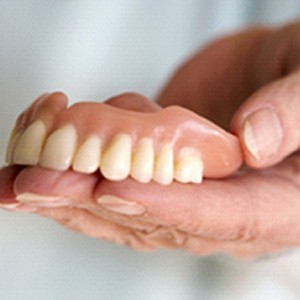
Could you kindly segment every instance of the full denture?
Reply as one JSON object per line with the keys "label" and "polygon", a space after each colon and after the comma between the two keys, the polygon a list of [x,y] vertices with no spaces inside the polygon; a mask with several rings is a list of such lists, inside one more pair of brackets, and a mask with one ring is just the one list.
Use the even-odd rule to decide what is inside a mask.
{"label": "full denture", "polygon": [[201,183],[202,177],[217,178],[226,176],[238,169],[242,161],[240,146],[237,138],[205,119],[184,108],[172,106],[153,113],[148,113],[124,110],[106,104],[89,102],[78,103],[68,108],[64,102],[61,106],[57,100],[58,95],[51,95],[36,110],[31,122],[23,128],[14,128],[8,147],[6,159],[8,164],[31,165],[38,165],[42,167],[63,171],[72,168],[77,172],[92,173],[100,169],[103,176],[109,180],[122,180],[130,176],[136,180],[145,183],[154,180],[161,184],[170,184],[174,179],[183,183]]}

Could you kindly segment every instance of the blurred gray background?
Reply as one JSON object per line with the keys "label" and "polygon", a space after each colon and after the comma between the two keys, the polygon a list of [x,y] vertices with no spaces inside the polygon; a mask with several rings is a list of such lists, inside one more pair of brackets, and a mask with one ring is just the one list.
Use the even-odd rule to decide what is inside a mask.
{"label": "blurred gray background", "polygon": [[[180,62],[209,40],[223,33],[253,24],[280,24],[297,17],[300,13],[300,2],[296,0],[219,0],[153,1],[123,0],[98,1],[36,0],[0,0],[0,137],[0,155],[3,160],[9,132],[17,115],[39,95],[47,91],[62,90],[70,96],[71,102],[89,100],[103,100],[108,97],[126,91],[136,91],[153,99],[165,81]],[[177,251],[162,251],[150,254],[140,253],[107,242],[95,240],[67,230],[47,219],[24,213],[12,213],[0,211],[0,300],[115,299],[171,300],[194,299],[236,299],[251,300],[268,299],[281,300],[300,299],[300,251],[294,251],[281,256],[245,262],[221,256],[201,258]]]}

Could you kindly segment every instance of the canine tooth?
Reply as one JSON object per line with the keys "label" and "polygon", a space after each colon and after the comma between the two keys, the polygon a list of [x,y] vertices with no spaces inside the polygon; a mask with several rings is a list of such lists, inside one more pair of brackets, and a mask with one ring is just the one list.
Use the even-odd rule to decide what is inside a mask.
{"label": "canine tooth", "polygon": [[138,142],[136,150],[133,156],[131,171],[131,176],[138,181],[145,183],[149,182],[152,178],[153,176],[154,158],[154,154],[153,141],[149,138],[143,138]]}
{"label": "canine tooth", "polygon": [[203,164],[202,160],[198,151],[192,148],[184,148],[179,152],[179,157],[176,163],[175,167],[175,171],[174,178],[178,181],[184,183],[192,182],[195,183],[200,183],[202,182],[203,172]]}
{"label": "canine tooth", "polygon": [[34,165],[38,164],[43,145],[46,137],[46,129],[45,125],[42,121],[38,120],[30,125],[20,136],[18,142],[16,143],[13,155],[13,163],[17,164],[30,165]]}
{"label": "canine tooth", "polygon": [[11,133],[9,139],[8,144],[7,142],[7,147],[6,151],[5,160],[6,165],[9,165],[13,163],[13,153],[16,145],[23,131],[16,132],[16,128],[14,128]]}
{"label": "canine tooth", "polygon": [[78,172],[87,173],[92,173],[96,171],[99,167],[100,166],[101,150],[101,142],[99,138],[95,135],[92,135],[81,145],[77,152],[73,165],[73,169]]}
{"label": "canine tooth", "polygon": [[65,170],[69,168],[72,162],[76,148],[77,140],[77,133],[75,128],[71,125],[66,125],[63,127],[58,129],[51,134],[48,138],[44,149],[41,157],[40,164],[43,167],[49,168],[57,170]]}
{"label": "canine tooth", "polygon": [[171,144],[167,144],[163,145],[161,149],[160,149],[156,158],[154,169],[154,174],[153,179],[159,183],[166,185],[171,183],[173,179],[174,167],[174,157],[173,148]]}
{"label": "canine tooth", "polygon": [[125,134],[119,134],[114,137],[104,153],[102,159],[100,168],[102,173],[105,178],[112,180],[123,180],[129,175],[130,171],[131,159],[132,141],[130,136]]}

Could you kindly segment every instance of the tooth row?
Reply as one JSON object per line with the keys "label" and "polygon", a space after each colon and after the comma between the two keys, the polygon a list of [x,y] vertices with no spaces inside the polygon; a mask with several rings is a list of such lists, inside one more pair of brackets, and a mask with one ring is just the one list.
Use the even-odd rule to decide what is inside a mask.
{"label": "tooth row", "polygon": [[100,169],[104,177],[110,180],[122,180],[130,176],[139,182],[146,183],[152,180],[164,185],[170,184],[174,179],[183,183],[201,183],[203,174],[203,163],[198,151],[192,148],[184,148],[180,150],[175,161],[173,146],[168,143],[163,144],[155,154],[153,140],[149,138],[143,138],[138,141],[133,152],[132,141],[130,136],[126,134],[118,134],[114,136],[107,147],[104,150],[100,139],[97,135],[91,135],[77,148],[78,142],[76,129],[71,125],[67,125],[56,130],[47,138],[47,131],[43,121],[34,121],[25,131],[17,133],[13,132],[8,145],[6,159],[8,163],[27,165],[38,165],[48,168],[63,171],[72,167],[75,171],[85,173],[92,173]]}

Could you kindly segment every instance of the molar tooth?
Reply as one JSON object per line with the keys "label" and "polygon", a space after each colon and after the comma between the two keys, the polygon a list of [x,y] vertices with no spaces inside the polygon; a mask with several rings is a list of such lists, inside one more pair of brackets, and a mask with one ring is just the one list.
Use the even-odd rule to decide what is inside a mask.
{"label": "molar tooth", "polygon": [[112,180],[123,180],[130,174],[131,156],[132,144],[131,137],[126,134],[117,134],[112,140],[110,144],[107,148],[103,155],[100,168],[102,173],[105,178]]}
{"label": "molar tooth", "polygon": [[150,181],[153,177],[154,155],[153,141],[149,138],[143,138],[138,142],[136,150],[133,156],[132,166],[131,171],[131,176],[135,179],[140,182],[146,183]]}
{"label": "molar tooth", "polygon": [[38,164],[43,145],[46,137],[46,128],[45,124],[41,121],[37,120],[30,125],[20,136],[15,146],[13,157],[13,163],[17,164],[28,165],[36,165]]}
{"label": "molar tooth", "polygon": [[175,171],[174,178],[178,181],[184,183],[192,182],[193,183],[200,183],[202,182],[203,172],[203,163],[199,153],[196,149],[186,147],[188,148],[182,148],[179,154],[178,159],[175,166]]}
{"label": "molar tooth", "polygon": [[101,150],[101,142],[97,135],[92,135],[81,145],[77,152],[73,165],[73,169],[78,172],[87,173],[92,173],[96,171],[99,167],[100,166]]}
{"label": "molar tooth", "polygon": [[48,138],[40,161],[40,166],[44,167],[62,171],[67,170],[70,166],[72,162],[76,148],[77,142],[77,134],[76,130],[73,125],[68,124],[63,127],[58,129],[51,134]]}
{"label": "molar tooth", "polygon": [[160,149],[156,158],[154,169],[154,174],[153,179],[159,183],[166,185],[171,183],[173,179],[174,167],[174,157],[173,148],[171,144],[167,144],[163,145],[161,149]]}

